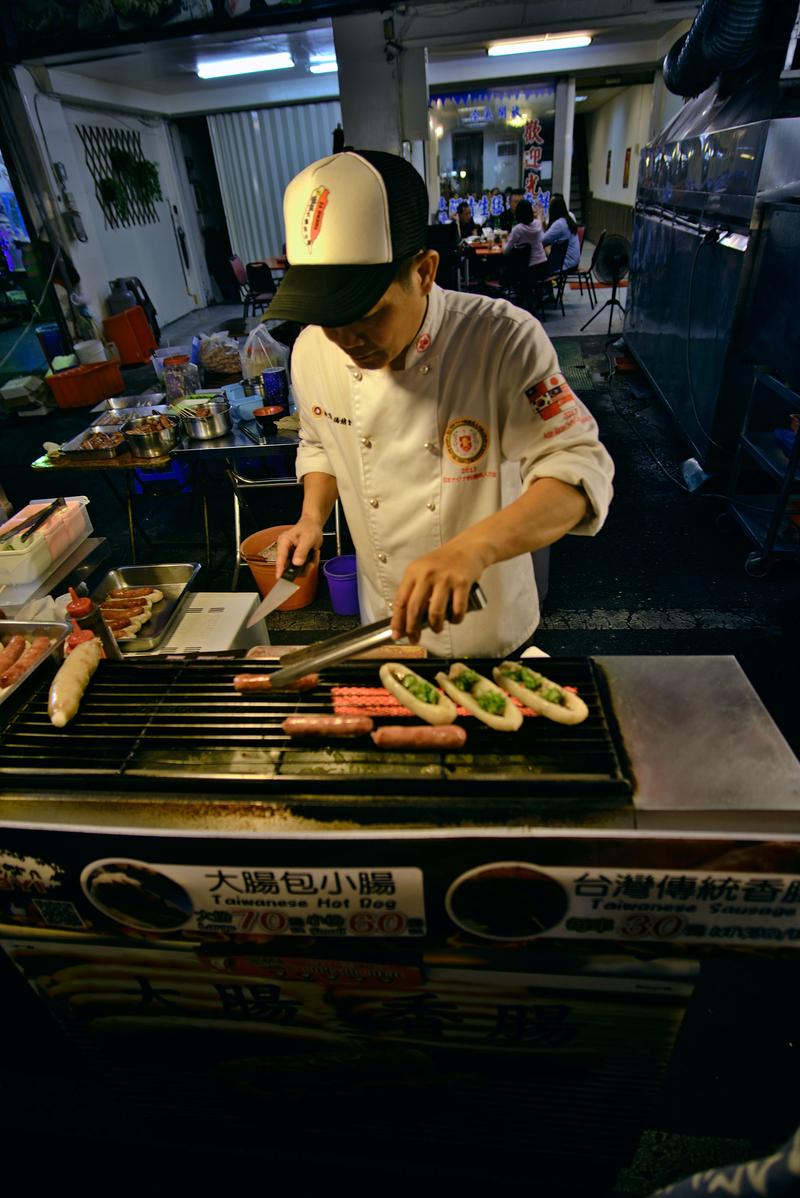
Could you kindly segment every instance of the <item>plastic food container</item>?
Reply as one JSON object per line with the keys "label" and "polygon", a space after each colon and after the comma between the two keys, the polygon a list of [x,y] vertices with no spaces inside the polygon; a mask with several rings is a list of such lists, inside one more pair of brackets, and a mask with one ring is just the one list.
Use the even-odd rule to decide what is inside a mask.
{"label": "plastic food container", "polygon": [[[42,580],[50,573],[53,566],[70,550],[87,538],[93,530],[86,507],[89,501],[86,496],[67,497],[66,507],[56,511],[47,521],[22,547],[10,548],[14,541],[0,546],[0,585],[17,585]],[[53,498],[33,500],[0,528],[0,533],[10,531],[13,525],[53,502]]]}
{"label": "plastic food container", "polygon": [[132,455],[141,458],[153,458],[168,455],[178,441],[178,419],[166,414],[161,414],[132,420],[123,430],[123,434]]}
{"label": "plastic food container", "polygon": [[187,435],[193,439],[208,440],[220,437],[231,430],[230,403],[226,400],[210,399],[201,401],[181,411],[180,418]]}
{"label": "plastic food container", "polygon": [[54,396],[57,405],[62,408],[89,407],[104,399],[117,395],[126,388],[117,362],[104,362],[99,364],[82,365],[46,377],[46,381]]}

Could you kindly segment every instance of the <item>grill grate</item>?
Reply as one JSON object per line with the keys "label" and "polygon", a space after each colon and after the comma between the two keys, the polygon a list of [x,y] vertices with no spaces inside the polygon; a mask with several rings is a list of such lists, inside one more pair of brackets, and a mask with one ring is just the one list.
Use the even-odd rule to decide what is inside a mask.
{"label": "grill grate", "polygon": [[[24,698],[0,734],[0,777],[27,788],[47,783],[48,792],[90,787],[128,791],[203,790],[206,782],[216,790],[273,798],[299,793],[362,796],[424,796],[437,801],[493,797],[516,799],[552,795],[627,801],[631,790],[612,731],[613,717],[594,663],[586,659],[547,660],[547,675],[558,683],[575,686],[589,707],[590,716],[581,726],[565,727],[541,718],[526,718],[518,733],[497,733],[470,716],[460,720],[468,733],[467,749],[456,752],[389,752],[376,748],[368,737],[327,742],[290,740],[279,726],[289,714],[327,714],[342,709],[343,688],[375,687],[378,667],[372,662],[350,662],[324,672],[314,692],[237,694],[231,684],[236,672],[265,673],[264,662],[220,659],[176,662],[101,662],[74,720],[62,732],[53,728],[47,715],[48,676]],[[378,716],[375,724],[416,721],[389,708]],[[441,661],[414,663],[418,672],[432,681]],[[490,675],[492,663],[476,661],[473,668]]]}

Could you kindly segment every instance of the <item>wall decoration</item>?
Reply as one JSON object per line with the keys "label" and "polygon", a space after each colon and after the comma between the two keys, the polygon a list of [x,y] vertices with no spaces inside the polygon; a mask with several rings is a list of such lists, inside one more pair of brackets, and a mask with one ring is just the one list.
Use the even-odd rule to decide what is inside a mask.
{"label": "wall decoration", "polygon": [[157,165],[144,157],[139,132],[121,128],[78,124],[76,127],[84,147],[86,163],[95,185],[95,193],[109,227],[116,228],[158,223],[160,219],[155,203],[163,199]]}
{"label": "wall decoration", "polygon": [[606,167],[605,182],[607,186],[610,184],[611,164],[612,156],[612,152],[610,148],[607,153],[607,160]]}
{"label": "wall decoration", "polygon": [[626,150],[623,173],[623,181],[622,185],[624,189],[629,186],[630,178],[630,168],[632,149],[633,148],[629,147]]}

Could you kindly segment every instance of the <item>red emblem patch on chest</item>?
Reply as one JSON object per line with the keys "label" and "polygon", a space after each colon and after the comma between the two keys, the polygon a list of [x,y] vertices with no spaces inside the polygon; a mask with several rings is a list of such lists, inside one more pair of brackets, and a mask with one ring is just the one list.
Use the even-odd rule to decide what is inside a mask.
{"label": "red emblem patch on chest", "polygon": [[425,333],[418,340],[416,344],[416,350],[419,354],[425,352],[429,347],[431,343],[431,338],[429,334]]}
{"label": "red emblem patch on chest", "polygon": [[563,375],[559,373],[547,377],[526,390],[525,394],[532,408],[542,419],[547,420],[556,416],[567,406],[575,402],[577,398],[566,382]]}

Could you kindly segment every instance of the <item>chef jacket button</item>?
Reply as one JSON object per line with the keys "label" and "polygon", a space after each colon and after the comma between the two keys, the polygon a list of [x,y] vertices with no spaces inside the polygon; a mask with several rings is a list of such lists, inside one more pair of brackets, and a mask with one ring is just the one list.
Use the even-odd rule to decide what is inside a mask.
{"label": "chef jacket button", "polygon": [[420,373],[424,375],[430,372],[430,366],[426,364],[420,367]]}
{"label": "chef jacket button", "polygon": [[436,452],[437,446],[435,442],[426,441],[424,444],[424,448],[430,452]]}
{"label": "chef jacket button", "polygon": [[425,505],[429,510],[434,511],[437,505],[433,502],[429,502]]}
{"label": "chef jacket button", "polygon": [[382,563],[386,563],[387,559],[387,558],[386,554],[382,553],[378,553],[377,555],[377,559]]}
{"label": "chef jacket button", "polygon": [[371,506],[376,509],[379,505],[379,499],[376,497],[372,497],[369,501]]}
{"label": "chef jacket button", "polygon": [[362,372],[356,370],[353,374],[354,379],[357,381],[361,381],[363,377]]}
{"label": "chef jacket button", "polygon": [[366,437],[361,437],[361,444],[366,448],[372,448],[372,443],[370,439]]}

